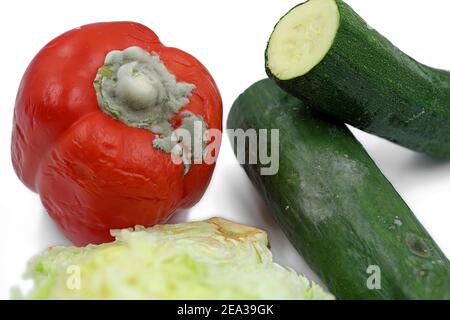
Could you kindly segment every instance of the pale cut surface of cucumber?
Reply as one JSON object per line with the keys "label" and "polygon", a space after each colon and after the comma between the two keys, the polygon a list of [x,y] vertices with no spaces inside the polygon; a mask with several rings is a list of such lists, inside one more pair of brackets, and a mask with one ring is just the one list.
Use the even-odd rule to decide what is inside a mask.
{"label": "pale cut surface of cucumber", "polygon": [[306,74],[323,59],[332,45],[338,29],[340,16],[338,8],[334,0],[311,0],[295,7],[282,18],[276,26],[269,42],[267,50],[268,66],[274,75],[281,80],[288,80]]}

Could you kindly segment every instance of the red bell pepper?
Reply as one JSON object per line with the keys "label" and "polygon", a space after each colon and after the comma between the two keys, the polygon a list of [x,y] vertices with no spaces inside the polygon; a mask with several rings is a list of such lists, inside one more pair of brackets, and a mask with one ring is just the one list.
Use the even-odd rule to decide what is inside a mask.
{"label": "red bell pepper", "polygon": [[[44,206],[68,238],[78,245],[111,241],[109,230],[139,225],[150,226],[166,222],[177,209],[191,207],[201,198],[209,183],[215,163],[195,163],[188,166],[173,161],[172,154],[157,144],[168,134],[167,130],[182,126],[185,116],[200,120],[209,129],[222,130],[222,102],[214,80],[203,65],[192,56],[178,49],[164,46],[153,31],[140,24],[129,22],[111,22],[86,25],[63,34],[46,45],[33,60],[24,74],[16,100],[12,141],[12,158],[14,167],[21,180],[31,189],[39,193]],[[167,101],[177,102],[167,109]],[[159,58],[164,67],[157,64]]]}

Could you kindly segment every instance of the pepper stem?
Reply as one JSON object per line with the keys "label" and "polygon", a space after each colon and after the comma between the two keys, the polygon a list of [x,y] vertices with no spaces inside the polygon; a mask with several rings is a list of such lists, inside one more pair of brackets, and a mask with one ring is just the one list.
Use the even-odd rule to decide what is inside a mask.
{"label": "pepper stem", "polygon": [[[106,55],[104,65],[99,68],[94,84],[100,109],[107,114],[132,127],[144,128],[156,134],[153,145],[167,153],[171,153],[176,143],[169,141],[174,130],[170,122],[172,118],[184,106],[189,103],[189,99],[196,85],[183,82],[177,82],[176,77],[169,71],[156,53],[150,53],[142,48],[135,46],[122,50],[113,50]],[[201,117],[192,114],[188,117],[183,117],[181,128],[186,127],[186,121],[192,121],[193,117],[202,122],[202,127],[207,127]]]}

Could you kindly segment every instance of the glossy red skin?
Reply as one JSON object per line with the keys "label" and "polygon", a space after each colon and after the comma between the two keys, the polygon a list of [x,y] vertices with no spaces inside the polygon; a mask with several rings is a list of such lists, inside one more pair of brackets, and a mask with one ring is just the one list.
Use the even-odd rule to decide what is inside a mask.
{"label": "glossy red skin", "polygon": [[[67,237],[77,245],[111,241],[110,229],[132,227],[136,225],[150,226],[166,222],[176,210],[190,207],[200,200],[208,185],[215,165],[193,164],[187,174],[183,176],[183,165],[174,165],[169,154],[153,148],[152,143],[154,134],[144,129],[132,128],[105,114],[99,109],[93,84],[98,68],[103,65],[105,56],[110,50],[122,50],[132,46],[139,46],[150,52],[157,52],[169,71],[175,75],[177,80],[196,84],[190,101],[181,111],[188,110],[203,117],[209,128],[222,129],[222,101],[214,80],[204,66],[192,56],[180,50],[162,45],[155,33],[143,25],[131,22],[114,22],[87,25],[70,31],[53,40],[40,51],[29,66],[22,80],[16,101],[12,142],[12,161],[18,176],[31,189],[39,193],[45,208]],[[173,121],[174,125],[180,115],[175,115]]]}

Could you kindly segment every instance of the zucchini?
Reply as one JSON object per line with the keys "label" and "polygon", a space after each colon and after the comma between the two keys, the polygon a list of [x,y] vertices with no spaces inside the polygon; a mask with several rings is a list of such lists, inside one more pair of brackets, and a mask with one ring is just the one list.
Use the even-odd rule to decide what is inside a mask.
{"label": "zucchini", "polygon": [[340,0],[311,0],[293,8],[276,25],[268,43],[266,54],[266,70],[269,77],[275,80],[283,89],[306,102],[317,110],[337,120],[382,137],[414,150],[442,158],[450,158],[450,73],[442,70],[434,69],[419,63],[399,50],[385,38],[372,28],[345,3]]}
{"label": "zucchini", "polygon": [[[232,107],[227,123],[228,129],[243,129],[279,129],[279,169],[276,175],[260,175],[260,169],[266,166],[259,161],[255,164],[243,164],[244,169],[262,196],[271,213],[296,248],[321,278],[335,296],[340,299],[450,299],[450,263],[396,191],[345,125],[335,124],[318,117],[301,101],[285,93],[271,80],[267,79],[256,83],[239,96]],[[371,282],[379,267],[380,287]],[[272,135],[266,134],[271,151]],[[249,149],[248,142],[244,149],[249,157]],[[240,152],[235,146],[235,153]]]}

